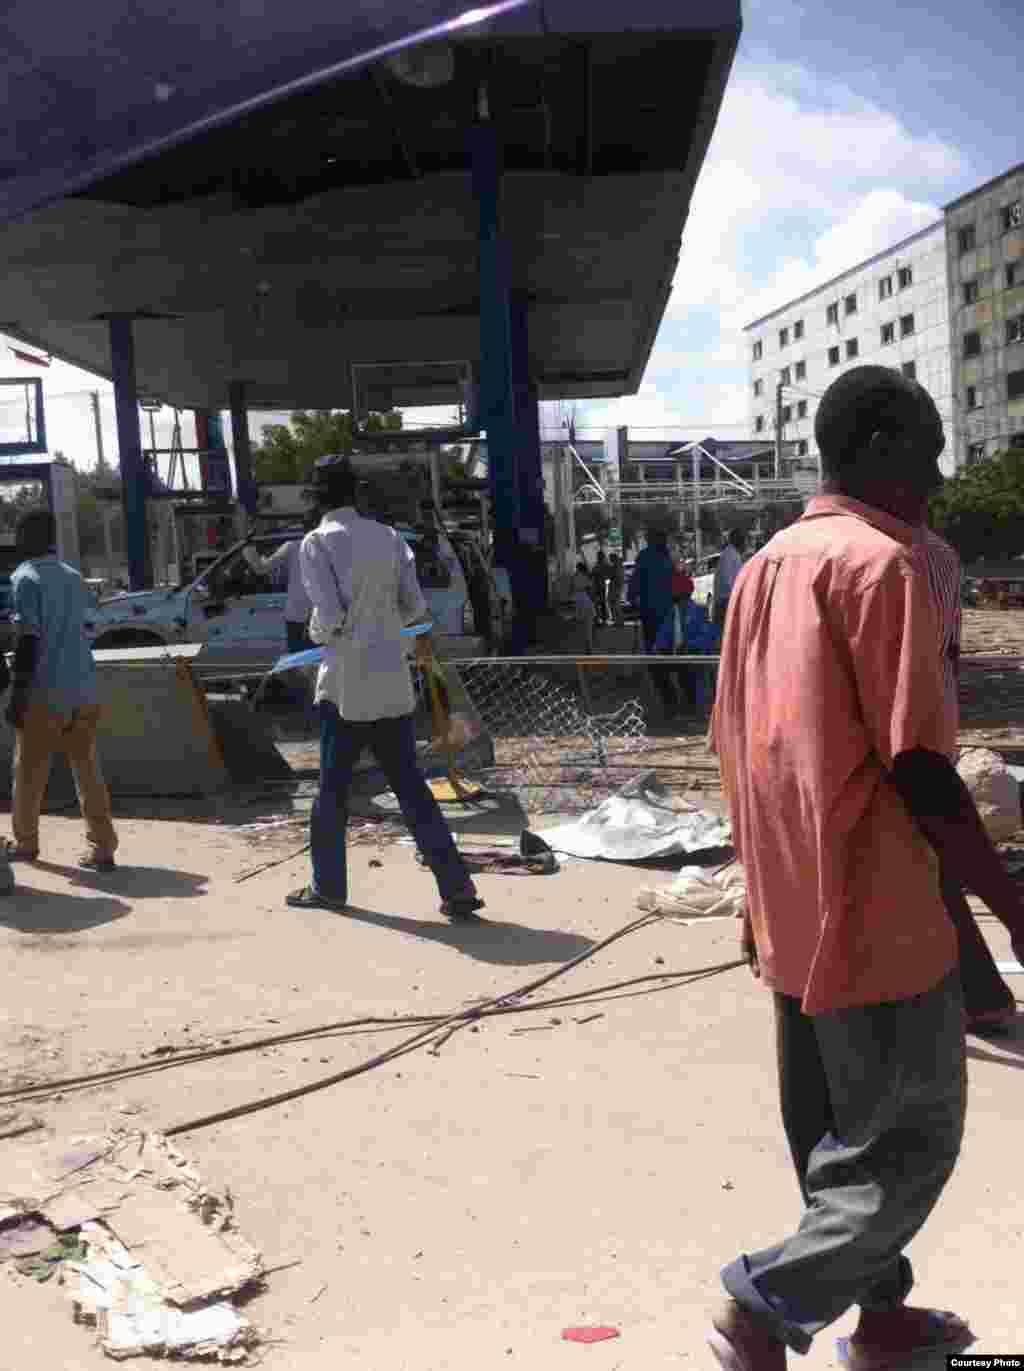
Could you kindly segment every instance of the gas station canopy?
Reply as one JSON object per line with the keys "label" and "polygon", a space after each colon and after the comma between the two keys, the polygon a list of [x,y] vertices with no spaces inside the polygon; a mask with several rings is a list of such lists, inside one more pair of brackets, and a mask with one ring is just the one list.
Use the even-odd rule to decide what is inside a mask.
{"label": "gas station canopy", "polygon": [[476,119],[490,118],[503,151],[502,232],[509,247],[511,286],[527,303],[530,369],[541,397],[604,397],[636,392],[668,298],[690,200],[717,116],[740,29],[739,0],[507,0],[464,14],[456,0],[299,0],[270,4],[255,0],[140,0],[54,7],[14,0],[5,9],[6,118],[0,144],[0,330],[105,376],[112,375],[110,317],[133,318],[138,389],[185,408],[224,409],[232,382],[244,381],[250,408],[345,407],[351,403],[351,363],[397,363],[393,383],[376,371],[374,406],[429,404],[443,398],[411,364],[480,358],[479,211],[471,183],[467,137]]}

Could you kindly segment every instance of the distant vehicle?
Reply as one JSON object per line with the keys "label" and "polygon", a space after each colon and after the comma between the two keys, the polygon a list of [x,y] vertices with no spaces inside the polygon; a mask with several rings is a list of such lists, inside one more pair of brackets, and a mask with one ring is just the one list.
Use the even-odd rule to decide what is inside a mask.
{"label": "distant vehicle", "polygon": [[[298,529],[244,540],[233,546],[187,586],[122,594],[101,600],[85,625],[96,650],[202,643],[209,645],[209,664],[224,668],[223,680],[258,675],[286,651],[284,612],[287,588],[249,565],[242,551],[252,545],[266,558],[286,542],[302,539],[303,531]],[[482,640],[475,635],[473,614],[462,564],[448,536],[431,530],[405,527],[399,529],[415,553],[420,581],[431,617],[438,654],[441,658],[485,656]]]}

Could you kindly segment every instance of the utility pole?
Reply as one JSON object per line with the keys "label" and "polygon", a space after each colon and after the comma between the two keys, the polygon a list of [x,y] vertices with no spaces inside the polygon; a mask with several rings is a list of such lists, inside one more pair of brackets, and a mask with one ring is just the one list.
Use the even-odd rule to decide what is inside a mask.
{"label": "utility pole", "polygon": [[97,469],[100,475],[105,475],[107,470],[104,452],[99,391],[92,391],[91,397],[97,453]]}
{"label": "utility pole", "polygon": [[775,435],[774,478],[777,483],[780,479],[782,460],[783,424],[782,418],[783,402],[783,385],[781,381],[776,385],[776,412]]}

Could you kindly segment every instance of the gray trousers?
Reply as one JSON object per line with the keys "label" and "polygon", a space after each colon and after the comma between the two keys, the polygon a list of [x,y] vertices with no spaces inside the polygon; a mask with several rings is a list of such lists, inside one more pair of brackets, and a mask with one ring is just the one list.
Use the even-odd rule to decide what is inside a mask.
{"label": "gray trousers", "polygon": [[903,1249],[926,1221],[954,1167],[962,1139],[966,1101],[966,1069],[962,996],[956,971],[935,988],[910,999],[812,1016],[803,1015],[798,999],[775,995],[779,1077],[783,1121],[806,1209],[796,1234],[770,1248],[740,1257],[721,1272],[725,1289],[745,1310],[770,1322],[778,1339],[799,1354],[809,1350],[813,1336],[857,1304],[867,1310],[886,1310],[904,1303],[914,1280]]}

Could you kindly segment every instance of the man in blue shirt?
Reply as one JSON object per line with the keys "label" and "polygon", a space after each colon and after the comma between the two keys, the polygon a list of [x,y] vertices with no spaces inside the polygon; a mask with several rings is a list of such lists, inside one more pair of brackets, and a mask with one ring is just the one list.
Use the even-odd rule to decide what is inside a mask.
{"label": "man in blue shirt", "polygon": [[[638,555],[628,591],[628,602],[639,612],[644,638],[644,652],[654,653],[659,629],[673,607],[673,564],[668,545],[668,535],[664,529],[652,528],[647,533],[647,545]],[[651,673],[653,683],[661,698],[666,715],[671,718],[676,712],[675,694],[661,669]]]}
{"label": "man in blue shirt", "polygon": [[87,870],[113,870],[117,838],[111,819],[110,798],[100,767],[95,737],[100,714],[95,664],[83,629],[88,602],[81,575],[55,557],[56,522],[47,510],[32,510],[20,518],[17,531],[17,548],[24,558],[12,576],[14,622],[19,635],[14,660],[14,682],[5,718],[15,731],[12,825],[15,839],[6,846],[10,860],[36,860],[39,855],[39,817],[54,752],[63,751],[68,757],[85,821],[88,850],[78,864]]}

